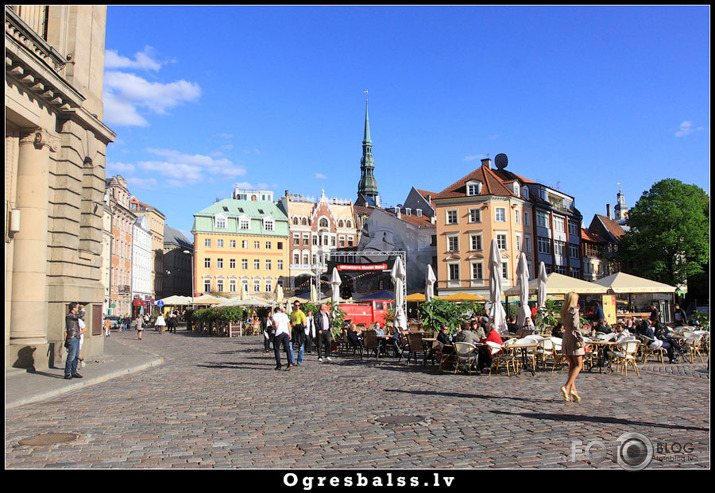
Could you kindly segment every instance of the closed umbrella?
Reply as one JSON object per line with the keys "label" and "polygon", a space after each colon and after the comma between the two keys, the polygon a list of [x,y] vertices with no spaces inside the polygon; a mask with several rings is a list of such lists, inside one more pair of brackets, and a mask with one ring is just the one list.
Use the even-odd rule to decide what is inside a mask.
{"label": "closed umbrella", "polygon": [[341,279],[337,268],[334,268],[332,272],[331,282],[332,290],[332,302],[335,304],[339,304]]}
{"label": "closed umbrella", "polygon": [[395,326],[399,327],[405,330],[407,329],[407,318],[404,309],[404,288],[406,277],[405,269],[401,257],[397,257],[394,264],[391,272],[391,276],[395,289]]}
{"label": "closed umbrella", "polygon": [[247,290],[247,285],[244,283],[242,283],[241,286],[240,299],[245,301],[248,300],[249,296]]}
{"label": "closed umbrella", "polygon": [[525,319],[531,316],[531,312],[528,305],[529,289],[529,274],[527,261],[525,253],[521,252],[517,266],[517,281],[519,288],[520,309],[519,310],[517,322],[520,326],[524,325]]}
{"label": "closed umbrella", "polygon": [[501,304],[502,288],[501,282],[502,276],[502,261],[496,238],[491,241],[491,248],[489,260],[489,269],[490,273],[489,286],[489,290],[491,305],[489,311],[489,318],[493,321],[495,329],[501,334],[506,334],[508,330],[506,322],[506,314]]}
{"label": "closed umbrella", "polygon": [[436,281],[436,277],[433,271],[432,266],[428,264],[427,266],[426,279],[426,283],[425,298],[428,303],[434,296],[434,284]]}
{"label": "closed umbrella", "polygon": [[539,268],[537,300],[538,304],[538,309],[540,310],[544,308],[546,303],[547,293],[547,286],[548,277],[546,272],[546,268],[543,260],[540,264]]}

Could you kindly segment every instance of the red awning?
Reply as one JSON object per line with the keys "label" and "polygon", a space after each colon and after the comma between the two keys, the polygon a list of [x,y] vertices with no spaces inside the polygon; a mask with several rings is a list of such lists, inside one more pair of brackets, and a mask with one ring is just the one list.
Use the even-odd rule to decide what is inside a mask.
{"label": "red awning", "polygon": [[137,298],[133,300],[133,306],[145,306],[146,304],[144,300]]}

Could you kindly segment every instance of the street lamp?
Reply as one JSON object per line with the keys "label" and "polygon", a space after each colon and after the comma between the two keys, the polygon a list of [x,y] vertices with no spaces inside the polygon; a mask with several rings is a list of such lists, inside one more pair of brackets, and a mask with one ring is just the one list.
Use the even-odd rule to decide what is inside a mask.
{"label": "street lamp", "polygon": [[191,256],[191,293],[190,295],[193,301],[194,293],[194,269],[193,262],[194,258],[193,251],[185,250],[183,250],[183,253]]}

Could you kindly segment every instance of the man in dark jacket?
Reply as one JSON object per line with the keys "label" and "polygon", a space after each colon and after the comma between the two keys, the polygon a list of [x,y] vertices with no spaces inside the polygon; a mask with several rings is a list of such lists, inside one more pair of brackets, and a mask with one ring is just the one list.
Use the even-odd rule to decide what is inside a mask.
{"label": "man in dark jacket", "polygon": [[66,316],[65,341],[65,346],[68,351],[65,367],[64,376],[65,379],[78,378],[83,378],[77,371],[77,367],[79,360],[79,349],[80,336],[85,329],[80,329],[79,319],[84,317],[85,313],[82,306],[75,302],[69,304],[69,311]]}
{"label": "man in dark jacket", "polygon": [[321,363],[323,360],[321,350],[325,346],[325,357],[327,361],[332,361],[330,357],[331,335],[331,324],[332,320],[329,308],[327,304],[323,303],[320,305],[320,309],[314,316],[314,322],[317,334],[316,340],[317,344],[318,359]]}

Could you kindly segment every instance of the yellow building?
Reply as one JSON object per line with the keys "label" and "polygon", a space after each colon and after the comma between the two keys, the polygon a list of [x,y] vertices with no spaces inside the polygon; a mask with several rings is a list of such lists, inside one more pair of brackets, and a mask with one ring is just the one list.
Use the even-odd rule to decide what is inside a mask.
{"label": "yellow building", "polygon": [[289,277],[289,229],[287,215],[276,203],[268,201],[224,199],[194,215],[194,224],[192,230],[194,237],[194,256],[193,295],[198,296],[205,293],[213,293],[225,296],[239,295],[243,286],[249,294],[274,292],[278,285],[287,286]]}

